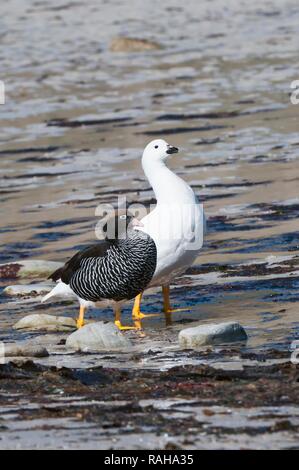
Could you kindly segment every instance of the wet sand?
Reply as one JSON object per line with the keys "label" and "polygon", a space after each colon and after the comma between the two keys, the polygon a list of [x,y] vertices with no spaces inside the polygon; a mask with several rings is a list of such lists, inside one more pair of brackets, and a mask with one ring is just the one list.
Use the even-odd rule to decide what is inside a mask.
{"label": "wet sand", "polygon": [[[203,357],[199,354],[192,357],[176,348],[177,332],[185,325],[236,320],[246,328],[250,340],[238,349],[238,353],[272,358],[271,351],[286,361],[283,371],[287,376],[274,400],[269,400],[263,393],[251,404],[245,387],[239,404],[232,390],[231,402],[225,404],[216,392],[219,384],[211,372],[216,405],[233,411],[241,422],[232,428],[242,427],[242,413],[259,413],[259,407],[281,407],[283,418],[277,421],[290,420],[292,428],[276,429],[273,423],[255,432],[245,424],[244,439],[239,440],[230,434],[224,438],[223,423],[210,425],[203,420],[191,442],[174,436],[174,429],[161,418],[161,426],[147,421],[143,429],[136,425],[141,400],[153,399],[153,388],[144,395],[138,392],[134,405],[138,408],[121,417],[116,428],[121,441],[110,442],[109,419],[104,431],[92,438],[97,422],[92,422],[91,431],[88,410],[76,423],[76,406],[68,417],[77,430],[73,435],[61,414],[47,424],[50,437],[41,443],[49,448],[58,442],[50,434],[60,428],[66,447],[76,447],[84,432],[90,447],[128,446],[127,434],[137,441],[136,447],[173,445],[187,448],[196,446],[237,447],[260,445],[266,447],[295,447],[298,408],[295,393],[283,399],[297,383],[293,371],[297,367],[289,362],[291,341],[298,339],[298,259],[299,168],[298,107],[290,103],[290,83],[299,77],[297,38],[298,34],[299,9],[293,1],[258,2],[242,5],[235,1],[223,2],[165,2],[157,8],[134,0],[129,10],[123,1],[112,3],[92,1],[87,4],[15,0],[4,6],[0,34],[2,43],[1,78],[6,84],[6,104],[0,107],[1,244],[0,263],[23,259],[66,260],[74,251],[95,240],[96,208],[101,203],[116,203],[118,194],[125,194],[129,202],[152,203],[153,196],[140,165],[141,150],[151,138],[164,137],[182,151],[170,161],[170,166],[193,186],[208,214],[208,234],[204,249],[188,272],[175,282],[171,297],[176,307],[192,306],[192,311],[174,314],[172,327],[165,328],[163,315],[144,322],[148,351],[152,342],[161,352],[150,361],[137,354],[137,359],[114,358],[111,363],[104,357],[60,359],[76,371],[83,367],[112,367],[112,374],[129,373],[129,384],[138,378],[140,388],[144,385],[143,373],[156,378],[160,370],[173,370],[175,394],[171,393],[172,399],[183,400],[187,418],[190,405],[176,382],[185,364],[199,372],[195,384],[187,398],[200,403],[193,408],[201,413],[207,385],[201,373]],[[25,380],[16,382],[14,365],[7,385],[1,365],[2,407],[9,419],[2,424],[0,447],[27,447],[40,445],[34,429],[41,430],[45,424],[39,405],[45,401],[44,390],[36,400],[37,408],[31,415],[23,410],[31,401]],[[61,302],[42,306],[38,299],[11,299],[0,293],[0,341],[35,339],[35,334],[15,332],[11,326],[26,313],[47,313],[76,317],[78,306]],[[112,52],[109,47],[113,38],[120,35],[155,40],[162,46],[161,50],[129,53]],[[47,369],[28,372],[35,387],[45,374],[53,374],[53,388],[58,379],[57,360],[50,357],[39,365]],[[146,294],[144,310],[149,312],[161,309],[161,294],[155,290]],[[112,311],[99,308],[88,313],[89,319],[112,319]],[[91,388],[82,391],[79,379],[78,399],[93,400]],[[250,389],[260,382],[248,372],[245,381]],[[96,384],[96,399],[105,402],[110,400]],[[128,302],[122,318],[129,324],[131,306]],[[212,350],[205,358],[207,367],[214,367]],[[169,394],[166,384],[161,397],[163,407]],[[99,404],[95,416],[106,413],[104,405]],[[164,414],[150,408],[147,418]],[[16,281],[1,279],[1,289]],[[111,399],[122,400],[123,388]],[[75,400],[76,391],[69,389],[69,400]],[[127,431],[125,423],[132,418],[134,423]],[[24,385],[25,389],[17,392],[15,383]],[[266,380],[274,380],[270,368]],[[23,415],[23,431],[17,423]],[[33,427],[28,424],[33,417],[36,421]],[[170,354],[165,347],[174,346]]]}

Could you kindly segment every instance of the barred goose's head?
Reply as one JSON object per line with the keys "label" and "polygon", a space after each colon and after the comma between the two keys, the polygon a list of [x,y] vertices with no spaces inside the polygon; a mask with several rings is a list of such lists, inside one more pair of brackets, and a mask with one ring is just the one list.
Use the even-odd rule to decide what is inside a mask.
{"label": "barred goose's head", "polygon": [[143,224],[128,211],[125,209],[119,209],[114,211],[111,215],[109,215],[107,220],[102,229],[105,235],[105,238],[110,241],[122,239],[126,238],[127,234],[127,231],[131,229],[136,226],[142,226]]}

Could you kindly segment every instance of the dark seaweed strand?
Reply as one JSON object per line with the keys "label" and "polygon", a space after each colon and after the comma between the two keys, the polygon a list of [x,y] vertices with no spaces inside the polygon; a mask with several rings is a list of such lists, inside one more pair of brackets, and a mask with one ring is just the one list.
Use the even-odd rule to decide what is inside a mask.
{"label": "dark seaweed strand", "polygon": [[145,289],[151,280],[155,271],[157,258],[157,252],[155,243],[148,235],[140,231],[132,231],[128,232],[128,238],[119,241],[110,247],[105,256],[101,257],[92,257],[83,259],[78,270],[75,272],[70,281],[70,288],[81,298],[91,301],[97,301],[101,299],[112,299],[117,301],[134,298],[138,294]]}

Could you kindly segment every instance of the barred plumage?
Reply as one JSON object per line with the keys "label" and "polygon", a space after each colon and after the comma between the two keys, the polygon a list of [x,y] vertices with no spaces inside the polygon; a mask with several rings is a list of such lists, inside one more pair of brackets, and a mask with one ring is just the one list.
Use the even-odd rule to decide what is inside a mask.
{"label": "barred plumage", "polygon": [[151,237],[141,231],[129,230],[126,238],[118,240],[108,248],[104,256],[96,257],[89,257],[82,259],[80,265],[72,275],[69,281],[70,286],[77,296],[83,299],[94,302],[104,299],[109,299],[117,301],[132,299],[139,293],[145,289],[151,280],[155,270],[156,266],[157,253],[155,244]]}

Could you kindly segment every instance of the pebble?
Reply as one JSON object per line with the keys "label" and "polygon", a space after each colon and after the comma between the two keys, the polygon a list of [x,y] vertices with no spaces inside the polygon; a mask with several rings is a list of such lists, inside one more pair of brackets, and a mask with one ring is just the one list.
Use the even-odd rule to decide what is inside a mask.
{"label": "pebble", "polygon": [[7,296],[20,297],[30,297],[41,296],[47,294],[53,288],[53,284],[31,284],[27,285],[12,285],[8,286],[3,290],[3,294]]}
{"label": "pebble", "polygon": [[50,355],[49,354],[46,348],[38,345],[31,345],[19,343],[4,343],[4,345],[3,352],[5,357],[40,357],[47,357]]}
{"label": "pebble", "polygon": [[158,50],[162,49],[161,45],[156,42],[143,39],[123,37],[118,37],[113,39],[110,45],[110,51],[115,52],[139,52],[153,50]]}
{"label": "pebble", "polygon": [[112,322],[107,322],[102,321],[94,323],[86,325],[73,333],[66,339],[66,347],[69,348],[84,352],[93,351],[100,351],[123,350],[130,348],[132,345],[128,338],[122,333],[119,330]]}
{"label": "pebble", "polygon": [[14,325],[13,328],[19,330],[25,330],[32,331],[41,330],[57,332],[62,331],[68,331],[76,329],[76,323],[74,319],[68,317],[64,317],[45,314],[32,314],[23,318]]}
{"label": "pebble", "polygon": [[14,279],[43,278],[47,278],[51,274],[57,269],[63,265],[62,263],[50,261],[38,260],[24,260],[4,264],[0,264],[0,279]]}
{"label": "pebble", "polygon": [[238,322],[227,322],[225,323],[199,325],[199,326],[187,328],[180,331],[179,336],[179,343],[182,348],[195,348],[201,346],[225,343],[229,343],[239,341],[247,341],[247,335],[243,327]]}

